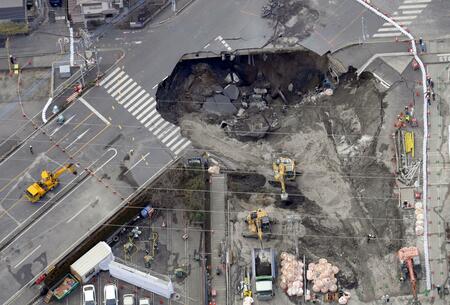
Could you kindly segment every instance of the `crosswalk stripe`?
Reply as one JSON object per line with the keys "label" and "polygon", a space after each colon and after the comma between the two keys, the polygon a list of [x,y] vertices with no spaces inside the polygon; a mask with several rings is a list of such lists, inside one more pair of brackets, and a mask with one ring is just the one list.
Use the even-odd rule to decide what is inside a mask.
{"label": "crosswalk stripe", "polygon": [[153,125],[149,127],[149,130],[152,131],[159,125],[167,121],[164,120],[164,118],[160,117],[160,119],[153,124]]}
{"label": "crosswalk stripe", "polygon": [[117,90],[111,93],[111,96],[115,97],[117,94],[121,93],[123,89],[127,86],[129,86],[130,83],[134,81],[133,80],[132,78],[129,78],[125,83],[120,86]]}
{"label": "crosswalk stripe", "polygon": [[163,144],[168,140],[176,133],[180,130],[180,127],[176,127],[178,128],[175,128],[175,130],[173,130],[170,134],[165,137],[161,141]]}
{"label": "crosswalk stripe", "polygon": [[102,86],[106,89],[110,86],[116,82],[114,81],[116,81],[124,75],[125,73],[126,72],[122,71]]}
{"label": "crosswalk stripe", "polygon": [[405,15],[412,14],[419,14],[423,11],[421,10],[406,10],[404,11],[401,12]]}
{"label": "crosswalk stripe", "polygon": [[411,20],[416,18],[418,16],[413,15],[411,16],[402,16],[392,18],[395,20]]}
{"label": "crosswalk stripe", "polygon": [[390,32],[395,31],[399,32],[399,30],[397,28],[393,27],[389,28],[382,28],[378,29],[378,32]]}
{"label": "crosswalk stripe", "polygon": [[171,147],[169,146],[176,141],[181,135],[179,132],[174,138],[166,144],[167,147]]}
{"label": "crosswalk stripe", "polygon": [[147,93],[143,96],[131,106],[130,106],[128,110],[130,113],[138,106],[148,98],[151,95]]}
{"label": "crosswalk stripe", "polygon": [[129,98],[133,97],[133,96],[137,91],[141,90],[141,87],[139,86],[135,88],[131,93],[127,95],[123,94],[123,93],[116,98],[118,100],[119,104],[122,104],[126,102]]}
{"label": "crosswalk stripe", "polygon": [[433,1],[431,0],[406,0],[402,3],[405,4],[421,3],[429,3]]}
{"label": "crosswalk stripe", "polygon": [[165,135],[174,129],[175,125],[170,124],[172,125],[167,127],[169,128],[164,128],[166,129],[162,131],[157,137],[159,139],[160,139]]}
{"label": "crosswalk stripe", "polygon": [[134,116],[135,116],[150,103],[151,103],[152,99],[153,98],[146,100],[143,104],[138,107],[132,114]]}
{"label": "crosswalk stripe", "polygon": [[157,129],[154,132],[153,131],[154,135],[158,136],[157,135],[171,122],[167,121],[164,123]]}
{"label": "crosswalk stripe", "polygon": [[145,93],[145,90],[141,89],[143,90],[140,91],[131,99],[123,106],[126,108],[127,108],[137,99],[143,94]]}
{"label": "crosswalk stripe", "polygon": [[[138,85],[136,84],[138,83],[134,82],[128,86],[124,91],[118,92],[119,93],[116,98],[117,99],[118,99],[125,96],[126,94],[136,86]],[[115,91],[112,95],[114,97],[116,93]]]}
{"label": "crosswalk stripe", "polygon": [[399,6],[399,8],[400,10],[405,9],[422,9],[427,7],[427,4],[421,4],[415,5],[409,4],[407,5],[403,5]]}
{"label": "crosswalk stripe", "polygon": [[141,120],[139,121],[144,124],[146,121],[156,113],[156,109],[155,109],[152,111]]}
{"label": "crosswalk stripe", "polygon": [[394,32],[396,33],[377,33],[372,36],[374,37],[392,37],[399,36],[403,35],[399,32]]}
{"label": "crosswalk stripe", "polygon": [[185,144],[180,147],[175,153],[175,155],[177,155],[178,156],[180,152],[181,152],[191,144],[191,141],[188,140]]}
{"label": "crosswalk stripe", "polygon": [[120,71],[120,69],[118,66],[116,69],[106,76],[107,77],[103,79],[99,84],[101,86],[103,86],[104,82],[105,83],[119,71]]}
{"label": "crosswalk stripe", "polygon": [[[401,26],[403,26],[408,25],[412,23],[412,21],[398,21],[400,22],[396,22]],[[383,24],[384,27],[388,26],[392,26],[392,24],[388,22]]]}
{"label": "crosswalk stripe", "polygon": [[145,108],[136,118],[136,119],[140,120],[144,115],[153,109],[156,104],[154,101],[151,105],[148,106],[150,107]]}
{"label": "crosswalk stripe", "polygon": [[162,117],[159,115],[159,114],[158,112],[156,116],[155,116],[148,122],[144,125],[146,128],[151,125],[154,121]]}
{"label": "crosswalk stripe", "polygon": [[182,139],[169,148],[173,151],[182,143],[187,140],[186,138],[182,137]]}
{"label": "crosswalk stripe", "polygon": [[124,81],[128,79],[130,77],[126,74],[125,73],[124,77],[120,78],[114,85],[107,90],[108,93],[111,94],[111,92],[121,85]]}

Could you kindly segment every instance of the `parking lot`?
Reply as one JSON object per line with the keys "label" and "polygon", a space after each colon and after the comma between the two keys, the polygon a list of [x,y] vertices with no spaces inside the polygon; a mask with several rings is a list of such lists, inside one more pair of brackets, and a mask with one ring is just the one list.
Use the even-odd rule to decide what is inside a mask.
{"label": "parking lot", "polygon": [[[116,261],[144,272],[165,280],[171,279],[175,289],[175,293],[170,300],[153,293],[114,278],[107,271],[103,271],[96,276],[88,283],[95,286],[98,305],[104,301],[103,289],[105,285],[112,282],[118,287],[119,303],[122,304],[123,296],[127,294],[134,294],[137,305],[140,298],[148,298],[151,304],[200,304],[203,296],[202,269],[200,255],[203,234],[200,227],[185,225],[186,218],[185,211],[179,207],[171,209],[156,209],[152,217],[130,222],[126,227],[126,231],[122,232],[115,237],[110,239],[113,252]],[[65,304],[77,305],[82,304],[82,291],[81,286],[61,301]],[[145,262],[144,255],[154,255],[149,264]],[[182,270],[186,273],[179,277],[175,276],[176,270]],[[133,228],[140,235],[135,239],[132,235]],[[44,304],[42,299],[36,304]],[[155,251],[151,250],[156,242]],[[136,213],[140,213],[140,209],[136,209]]]}

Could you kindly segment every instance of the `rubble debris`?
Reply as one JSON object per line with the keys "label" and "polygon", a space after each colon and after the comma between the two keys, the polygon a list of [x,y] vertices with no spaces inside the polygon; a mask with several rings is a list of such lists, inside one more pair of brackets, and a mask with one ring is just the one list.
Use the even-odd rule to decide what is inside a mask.
{"label": "rubble debris", "polygon": [[234,84],[232,85],[230,84],[226,86],[223,91],[224,95],[231,99],[232,100],[236,100],[239,96],[239,88],[235,85]]}
{"label": "rubble debris", "polygon": [[203,105],[202,110],[205,112],[219,116],[226,116],[231,115],[236,113],[237,111],[236,107],[231,103],[230,98],[221,94],[215,94],[214,97],[210,97],[206,99],[206,101]]}

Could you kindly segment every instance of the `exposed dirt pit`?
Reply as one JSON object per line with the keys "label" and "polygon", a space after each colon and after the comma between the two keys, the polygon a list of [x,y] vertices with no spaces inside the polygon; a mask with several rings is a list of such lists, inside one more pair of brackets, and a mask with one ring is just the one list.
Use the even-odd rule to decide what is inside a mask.
{"label": "exposed dirt pit", "polygon": [[[392,296],[401,294],[397,261],[392,256],[402,245],[404,230],[393,189],[394,178],[385,164],[386,160],[380,160],[376,150],[379,135],[382,128],[392,128],[384,120],[386,104],[376,82],[370,74],[365,74],[357,81],[353,70],[339,76],[330,71],[327,57],[320,57],[308,51],[254,55],[237,57],[233,60],[207,59],[181,62],[157,91],[158,109],[165,118],[181,126],[183,132],[198,147],[212,152],[220,157],[227,170],[232,172],[228,187],[233,214],[233,239],[237,254],[245,264],[249,264],[251,247],[259,247],[258,241],[248,242],[240,236],[246,228],[243,220],[249,211],[262,207],[280,223],[274,228],[277,238],[264,244],[278,250],[299,251],[309,262],[324,257],[340,268],[339,285],[347,289],[355,288],[360,301],[376,300],[387,293]],[[302,198],[301,202],[286,206],[281,203],[279,185],[273,183],[272,162],[278,156],[287,156],[297,161],[297,171],[301,174],[286,187],[290,198]],[[286,221],[293,217],[298,227],[294,235]],[[378,238],[367,243],[367,234],[373,234]]]}

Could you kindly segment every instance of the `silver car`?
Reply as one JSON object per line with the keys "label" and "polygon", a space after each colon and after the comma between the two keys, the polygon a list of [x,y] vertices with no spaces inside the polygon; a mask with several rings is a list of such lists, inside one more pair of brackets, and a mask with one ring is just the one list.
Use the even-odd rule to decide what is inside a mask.
{"label": "silver car", "polygon": [[97,305],[97,303],[95,289],[94,285],[84,285],[82,288],[83,293],[82,296],[82,304],[85,305]]}

